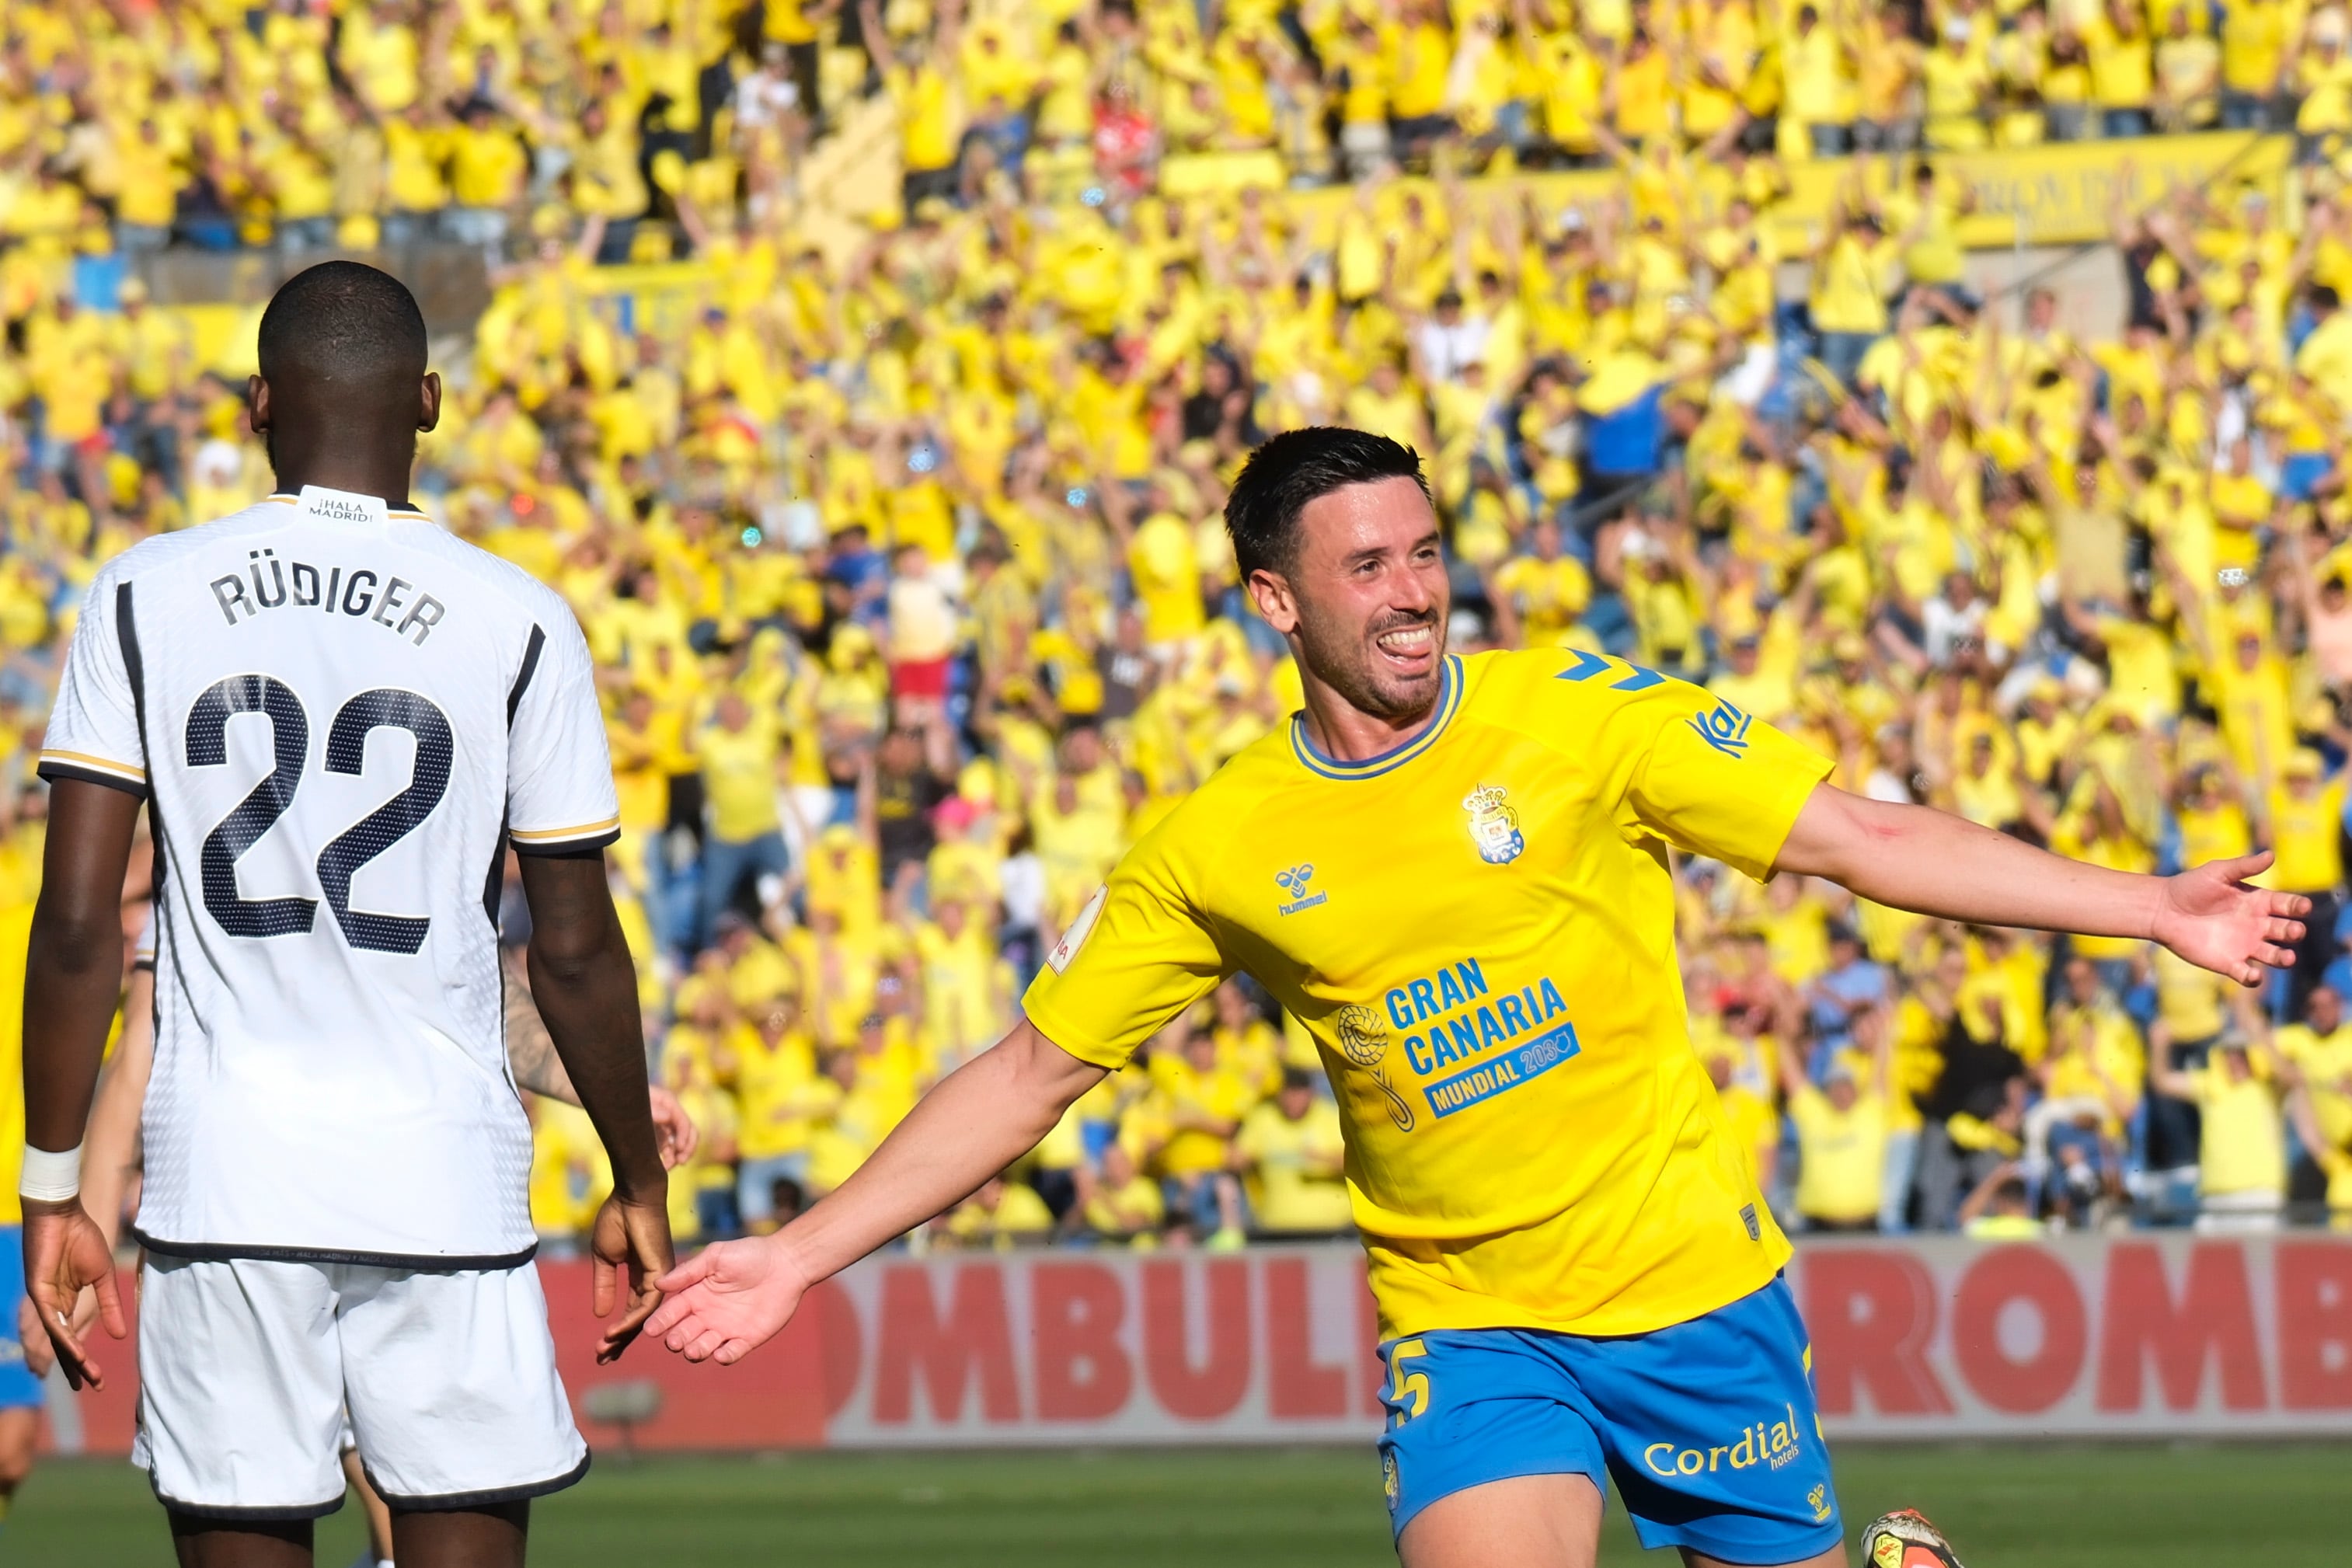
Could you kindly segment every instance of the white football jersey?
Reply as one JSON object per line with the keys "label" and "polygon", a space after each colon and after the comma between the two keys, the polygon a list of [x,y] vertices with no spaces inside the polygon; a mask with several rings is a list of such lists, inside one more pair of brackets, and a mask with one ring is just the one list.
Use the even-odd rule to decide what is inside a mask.
{"label": "white football jersey", "polygon": [[39,763],[40,772],[147,795],[156,851],[154,1066],[142,1115],[146,1175],[135,1229],[149,1248],[169,1256],[268,1258],[468,1268],[511,1267],[534,1247],[527,1204],[531,1134],[507,1065],[496,920],[502,854],[593,851],[617,837],[618,807],[588,650],[564,601],[521,571],[378,499],[308,487],[199,528],[143,542],[100,570],[81,611]]}

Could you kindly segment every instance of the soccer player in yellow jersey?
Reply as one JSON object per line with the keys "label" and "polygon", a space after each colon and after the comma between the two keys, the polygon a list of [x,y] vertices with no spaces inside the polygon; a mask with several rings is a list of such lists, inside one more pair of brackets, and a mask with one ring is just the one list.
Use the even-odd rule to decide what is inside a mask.
{"label": "soccer player in yellow jersey", "polygon": [[2305,900],[2242,885],[2267,862],[2257,857],[2161,879],[2069,862],[1950,816],[1859,798],[1823,783],[1832,764],[1723,700],[1653,671],[1573,649],[1449,657],[1447,566],[1415,453],[1378,436],[1317,427],[1277,436],[1254,453],[1226,503],[1238,564],[1260,613],[1289,643],[1303,679],[1304,711],[1230,762],[1132,849],[1056,945],[1008,1037],[941,1083],[839,1191],[773,1237],[712,1247],[668,1275],[654,1332],[689,1359],[734,1362],[779,1331],[809,1287],[961,1199],[1048,1132],[1066,1107],[1228,974],[1245,968],[1312,1031],[1339,1098],[1351,1208],[1366,1246],[1391,1377],[1382,1459],[1400,1552],[1408,1568],[1582,1568],[1595,1562],[1604,1474],[1616,1481],[1646,1546],[1679,1546],[1690,1563],[1843,1564],[1843,1536],[1807,1372],[1806,1334],[1780,1272],[1790,1251],[1754,1187],[1689,1040],[1674,945],[1671,849],[1709,854],[1761,879],[1781,870],[1837,879],[1870,900],[1951,920],[2147,938],[2249,985],[2286,958]]}

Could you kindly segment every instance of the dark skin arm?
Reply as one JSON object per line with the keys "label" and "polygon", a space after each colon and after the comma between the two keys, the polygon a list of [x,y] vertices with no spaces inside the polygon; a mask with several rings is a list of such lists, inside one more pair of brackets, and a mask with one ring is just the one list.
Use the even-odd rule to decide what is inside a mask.
{"label": "dark skin arm", "polygon": [[667,1219],[666,1179],[651,1114],[634,965],[612,901],[603,855],[520,858],[521,881],[533,921],[527,963],[532,994],[558,1058],[612,1162],[614,1190],[596,1216],[591,1237],[593,1307],[600,1319],[613,1310],[623,1273],[627,1274],[625,1311],[602,1336],[599,1362],[616,1360],[661,1301],[653,1282],[672,1267],[673,1252]]}
{"label": "dark skin arm", "polygon": [[[34,1148],[60,1152],[80,1145],[121,983],[122,950],[120,901],[142,797],[79,780],[58,780],[52,788],[42,883],[29,937],[23,1037],[26,1141]],[[27,1293],[74,1386],[103,1386],[103,1373],[68,1321],[82,1288],[94,1288],[106,1330],[118,1340],[129,1331],[116,1290],[112,1256],[105,1236],[76,1197],[58,1202],[25,1200],[23,1238]]]}

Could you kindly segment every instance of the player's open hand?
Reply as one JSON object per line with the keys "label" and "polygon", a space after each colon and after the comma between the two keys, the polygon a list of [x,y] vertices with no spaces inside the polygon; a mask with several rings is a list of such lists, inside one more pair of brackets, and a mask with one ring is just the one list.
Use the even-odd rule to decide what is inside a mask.
{"label": "player's open hand", "polygon": [[660,1158],[665,1170],[674,1170],[692,1158],[698,1142],[698,1128],[672,1091],[662,1085],[649,1085],[650,1110],[659,1146]]}
{"label": "player's open hand", "polygon": [[130,1331],[116,1286],[113,1257],[104,1237],[76,1199],[54,1203],[28,1200],[24,1204],[23,1236],[27,1297],[73,1388],[103,1388],[102,1370],[89,1355],[84,1333],[73,1323],[76,1306],[85,1286],[93,1289],[100,1320],[110,1336],[120,1341]]}
{"label": "player's open hand", "polygon": [[2269,868],[2273,856],[2266,850],[2247,857],[2211,862],[2165,879],[2150,935],[2182,959],[2251,988],[2261,984],[2268,970],[2290,967],[2295,960],[2292,946],[2305,934],[2302,918],[2311,910],[2311,900],[2304,896],[2251,887],[2247,879]]}
{"label": "player's open hand", "polygon": [[596,1318],[610,1316],[625,1283],[626,1299],[621,1317],[607,1328],[600,1342],[597,1359],[601,1365],[617,1360],[663,1300],[657,1279],[671,1269],[675,1258],[664,1204],[629,1201],[615,1193],[600,1208],[591,1233],[592,1303]]}
{"label": "player's open hand", "polygon": [[656,1282],[667,1298],[646,1327],[649,1333],[690,1362],[715,1361],[723,1365],[732,1364],[778,1333],[791,1319],[810,1284],[780,1237],[747,1238],[709,1246]]}

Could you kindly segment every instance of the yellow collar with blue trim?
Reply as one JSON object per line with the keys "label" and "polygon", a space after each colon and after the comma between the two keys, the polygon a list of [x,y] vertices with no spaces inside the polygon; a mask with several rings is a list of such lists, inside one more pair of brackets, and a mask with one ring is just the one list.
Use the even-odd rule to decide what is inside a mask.
{"label": "yellow collar with blue trim", "polygon": [[1347,762],[1331,758],[1318,751],[1307,734],[1303,712],[1293,714],[1290,731],[1293,753],[1303,766],[1322,778],[1342,781],[1362,780],[1383,773],[1405,764],[1430,749],[1448,726],[1461,701],[1464,684],[1459,656],[1447,655],[1443,668],[1441,691],[1431,717],[1417,734],[1391,750],[1361,761]]}

